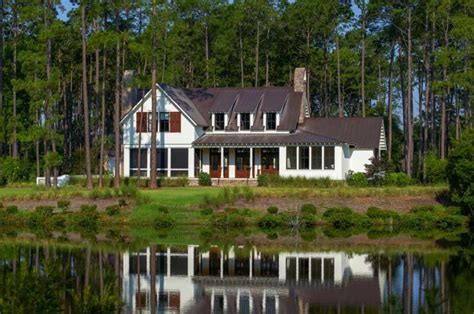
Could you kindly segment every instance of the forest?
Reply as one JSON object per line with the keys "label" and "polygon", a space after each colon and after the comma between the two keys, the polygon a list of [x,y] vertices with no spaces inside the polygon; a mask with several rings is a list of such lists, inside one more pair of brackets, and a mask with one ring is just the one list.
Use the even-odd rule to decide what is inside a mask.
{"label": "forest", "polygon": [[[9,182],[30,180],[39,175],[55,180],[58,174],[98,175],[100,179],[109,174],[104,166],[109,158],[120,157],[120,120],[123,104],[123,91],[129,88],[151,89],[156,81],[179,87],[287,86],[291,84],[294,67],[305,67],[308,72],[308,97],[314,115],[325,117],[383,116],[385,120],[385,131],[388,148],[383,157],[393,170],[403,172],[421,182],[430,181],[427,166],[444,162],[454,142],[467,130],[473,128],[474,50],[474,0],[339,0],[246,0],[152,0],[116,1],[104,0],[73,1],[66,13],[60,0],[0,0],[0,164],[2,179]],[[123,74],[132,69],[135,77],[128,81]],[[120,178],[115,176],[115,186],[120,185]]]}

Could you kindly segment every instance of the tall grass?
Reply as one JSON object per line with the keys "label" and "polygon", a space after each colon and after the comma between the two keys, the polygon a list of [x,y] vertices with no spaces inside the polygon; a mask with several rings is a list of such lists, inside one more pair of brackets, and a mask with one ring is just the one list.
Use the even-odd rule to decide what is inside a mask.
{"label": "tall grass", "polygon": [[328,188],[341,187],[346,186],[345,181],[332,180],[328,177],[318,178],[311,178],[300,176],[294,176],[284,177],[276,175],[260,175],[258,178],[258,186],[277,187],[281,187],[304,188]]}

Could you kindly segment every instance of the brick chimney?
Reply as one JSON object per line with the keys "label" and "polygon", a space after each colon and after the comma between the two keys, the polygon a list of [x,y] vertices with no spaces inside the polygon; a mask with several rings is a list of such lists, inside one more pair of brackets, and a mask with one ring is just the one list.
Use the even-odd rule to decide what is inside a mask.
{"label": "brick chimney", "polygon": [[305,92],[306,90],[306,69],[304,68],[295,68],[294,73],[294,91],[297,92]]}
{"label": "brick chimney", "polygon": [[294,75],[294,92],[302,92],[303,94],[300,111],[299,119],[299,123],[303,123],[304,119],[311,116],[310,106],[308,105],[307,82],[307,73],[305,68],[295,68]]}
{"label": "brick chimney", "polygon": [[131,107],[132,107],[136,104],[137,100],[137,88],[133,87],[132,85],[135,74],[134,70],[125,70],[123,76],[122,102],[122,116],[129,111]]}

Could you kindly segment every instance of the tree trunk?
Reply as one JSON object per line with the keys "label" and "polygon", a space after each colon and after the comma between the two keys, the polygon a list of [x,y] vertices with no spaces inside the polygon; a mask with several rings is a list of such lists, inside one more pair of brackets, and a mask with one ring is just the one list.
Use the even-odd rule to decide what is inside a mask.
{"label": "tree trunk", "polygon": [[[441,106],[440,129],[440,158],[445,160],[447,153],[447,119],[446,104],[448,96],[450,93],[449,87],[445,87],[443,94],[441,98]],[[446,22],[444,29],[444,41],[446,51],[448,50],[449,44],[449,15],[447,15]],[[445,63],[443,66],[443,82],[447,85],[447,66]]]}
{"label": "tree trunk", "polygon": [[209,45],[208,30],[208,26],[206,22],[205,29],[205,49],[206,67],[206,87],[209,83]]}
{"label": "tree trunk", "polygon": [[341,88],[341,80],[340,57],[339,36],[336,32],[336,46],[337,66],[337,85],[338,93],[337,97],[338,101],[338,109],[339,117],[344,117],[344,109],[342,101]]}
{"label": "tree trunk", "polygon": [[[116,48],[115,90],[115,98],[114,119],[115,151],[115,166],[114,185],[115,189],[120,187],[120,157],[121,153],[120,136],[120,117],[121,113],[120,98],[120,91],[121,87],[120,78],[120,39],[117,39]],[[120,30],[119,26],[120,22],[119,10],[120,9],[116,8],[115,17],[116,21],[116,31],[119,36]]]}
{"label": "tree trunk", "polygon": [[269,75],[269,53],[271,48],[270,45],[270,29],[268,26],[267,31],[267,49],[265,57],[265,85],[266,87],[270,86]]}
{"label": "tree trunk", "polygon": [[[152,92],[151,96],[152,98],[151,102],[152,106],[152,115],[151,138],[151,142],[150,147],[151,151],[150,166],[151,171],[150,178],[150,188],[157,188],[156,175],[156,163],[157,157],[156,153],[157,131],[157,105],[156,76],[156,33],[153,29],[152,40],[152,59],[151,88]],[[153,1],[152,16],[153,22],[156,22],[156,6],[155,1]]]}
{"label": "tree trunk", "polygon": [[363,3],[361,7],[362,31],[362,37],[361,58],[361,101],[362,111],[362,115],[364,118],[366,114],[365,111],[365,23],[366,15],[365,0],[363,0]]}
{"label": "tree trunk", "polygon": [[242,31],[242,27],[240,23],[239,25],[239,44],[240,62],[241,81],[241,87],[244,87],[244,67],[243,52],[243,48]]}
{"label": "tree trunk", "polygon": [[[156,296],[156,277],[157,273],[156,264],[156,245],[152,245],[150,248],[150,291],[152,296]],[[156,309],[157,305],[156,302],[156,298],[151,298],[150,304],[151,312],[152,313],[156,313]]]}
{"label": "tree trunk", "polygon": [[407,42],[407,60],[408,64],[407,75],[407,124],[408,150],[406,156],[406,171],[408,176],[412,177],[413,146],[413,135],[412,114],[413,110],[412,105],[412,46],[412,37],[411,33],[412,27],[411,13],[411,8],[408,8],[408,19]]}
{"label": "tree trunk", "polygon": [[106,133],[105,124],[106,114],[105,93],[107,73],[107,64],[106,51],[104,46],[103,53],[103,62],[102,66],[103,68],[102,87],[100,92],[101,94],[101,124],[100,128],[101,132],[100,143],[100,155],[99,178],[99,187],[103,187],[104,185],[103,177],[104,173],[105,149],[105,139]]}
{"label": "tree trunk", "polygon": [[92,182],[91,163],[90,143],[89,120],[89,116],[87,82],[87,58],[86,37],[85,8],[85,4],[81,4],[81,16],[82,38],[82,77],[83,99],[84,127],[84,136],[85,154],[86,172],[87,188],[91,190],[93,186]]}
{"label": "tree trunk", "polygon": [[[17,130],[17,103],[16,82],[12,86],[12,117],[13,121],[12,140],[12,157],[17,159],[18,155]],[[13,15],[13,80],[16,81],[17,77],[17,40],[18,32],[17,15],[17,11],[16,0],[13,5],[12,11]],[[0,10],[4,9],[2,7]]]}
{"label": "tree trunk", "polygon": [[387,93],[388,103],[387,107],[388,115],[388,143],[387,148],[388,152],[388,160],[391,161],[392,159],[392,154],[393,128],[392,123],[393,125],[393,114],[392,105],[393,97],[392,93],[393,83],[393,67],[395,51],[395,46],[392,41],[391,48],[389,65],[388,82],[388,89]]}
{"label": "tree trunk", "polygon": [[[0,0],[0,116],[2,116],[3,117],[2,122],[2,126],[0,131],[3,131],[5,127],[6,122],[4,117],[5,117],[3,110],[3,66],[3,53],[4,25],[4,4],[3,0]],[[0,156],[3,156],[4,150],[3,138],[0,138]]]}
{"label": "tree trunk", "polygon": [[259,79],[258,80],[259,68],[259,48],[260,40],[259,42],[260,34],[260,21],[257,21],[257,33],[256,38],[255,57],[256,58],[255,65],[255,87],[258,87]]}

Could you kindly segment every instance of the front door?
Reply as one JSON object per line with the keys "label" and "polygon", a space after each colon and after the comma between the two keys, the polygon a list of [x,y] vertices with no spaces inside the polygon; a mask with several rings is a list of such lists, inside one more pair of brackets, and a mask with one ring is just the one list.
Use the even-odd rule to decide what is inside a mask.
{"label": "front door", "polygon": [[249,178],[250,176],[250,149],[248,148],[237,148],[236,151],[236,169],[235,174],[236,178]]}
{"label": "front door", "polygon": [[279,174],[279,149],[277,148],[262,148],[261,153],[261,170],[262,174],[275,175]]}
{"label": "front door", "polygon": [[210,151],[210,174],[212,178],[220,178],[221,174],[221,157],[220,150],[217,148],[211,148]]}

